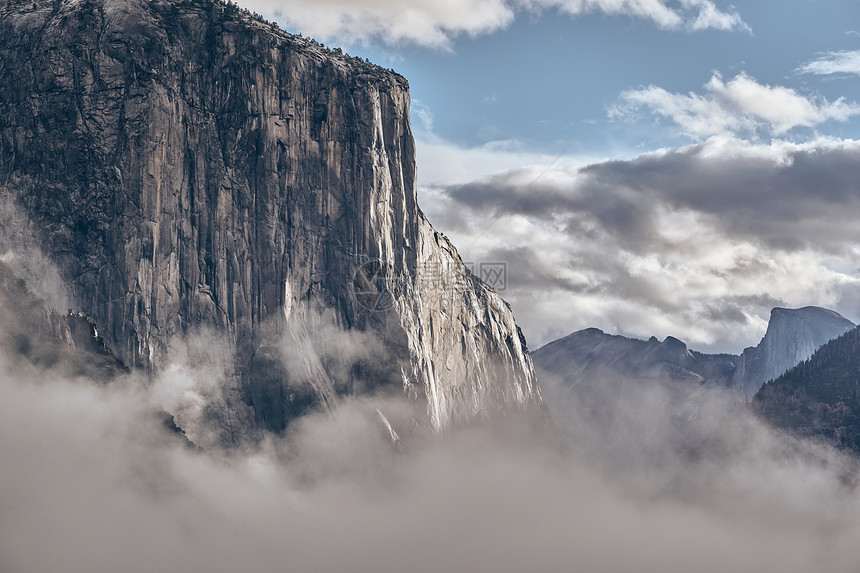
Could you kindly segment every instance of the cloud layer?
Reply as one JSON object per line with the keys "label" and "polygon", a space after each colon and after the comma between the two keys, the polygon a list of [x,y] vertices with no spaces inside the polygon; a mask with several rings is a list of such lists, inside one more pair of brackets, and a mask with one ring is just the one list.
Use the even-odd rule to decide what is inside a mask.
{"label": "cloud layer", "polygon": [[853,220],[860,207],[860,142],[821,140],[805,144],[779,142],[763,145],[722,137],[682,149],[647,154],[633,160],[601,162],[581,169],[554,169],[532,184],[540,169],[520,169],[470,183],[425,189],[422,204],[433,222],[451,236],[466,259],[508,262],[509,288],[505,293],[533,348],[579,328],[595,326],[611,332],[642,336],[678,336],[698,348],[737,352],[759,340],[772,306],[827,305],[856,320],[860,312],[860,232]]}
{"label": "cloud layer", "polygon": [[393,44],[408,42],[438,48],[449,48],[453,39],[461,35],[474,36],[493,32],[508,27],[519,12],[555,9],[572,16],[598,12],[611,15],[626,16],[648,20],[663,29],[697,31],[706,29],[729,30],[749,30],[740,15],[732,9],[720,10],[712,0],[683,0],[679,3],[663,0],[369,0],[361,2],[350,0],[243,0],[242,5],[259,12],[305,34],[322,39],[335,39],[340,42],[379,40]]}
{"label": "cloud layer", "polygon": [[[62,359],[49,368],[33,367],[16,344],[0,346],[0,568],[5,573],[40,571],[126,572],[345,571],[357,572],[521,571],[741,571],[751,566],[760,572],[857,571],[860,515],[855,462],[824,445],[792,439],[763,425],[724,394],[674,382],[650,381],[619,391],[618,380],[594,380],[571,393],[552,378],[540,378],[548,407],[478,422],[434,435],[417,423],[421,401],[369,392],[341,398],[333,409],[292,421],[286,435],[225,442],[219,436],[244,412],[236,399],[229,336],[203,332],[173,342],[172,361],[151,377],[122,373],[105,383],[66,373]],[[544,195],[565,194],[565,173],[551,172],[526,202],[515,186],[509,194],[534,220],[560,215],[557,222],[572,221],[576,196],[555,215],[544,204]],[[359,361],[374,344],[363,335],[320,323],[319,335],[347,361]],[[613,205],[634,200],[637,190],[627,188],[619,197],[609,197],[584,225],[600,236],[600,225],[626,210]],[[601,170],[620,171],[608,163],[578,171],[579,195],[600,194]],[[814,150],[803,148],[752,159],[786,166]],[[462,213],[486,207],[488,198],[459,189]],[[626,167],[643,175],[660,170],[656,154]],[[283,365],[291,376],[305,372],[307,356],[287,356]],[[0,339],[24,334],[8,321],[0,323]],[[165,426],[166,411],[197,446]],[[697,203],[677,189],[676,204]],[[686,151],[691,157],[708,155],[704,146]],[[352,368],[346,368],[333,382],[344,382]],[[520,220],[504,231],[521,234]],[[632,172],[622,172],[620,181],[636,180]],[[613,263],[603,250],[602,260],[609,269]]]}
{"label": "cloud layer", "polygon": [[[521,571],[740,571],[753,567],[760,572],[856,571],[860,509],[847,462],[831,450],[781,437],[742,413],[727,419],[725,402],[703,403],[687,432],[677,432],[677,418],[658,390],[643,387],[619,400],[635,401],[636,415],[620,427],[648,438],[646,457],[623,441],[594,450],[575,437],[563,446],[553,431],[533,430],[512,420],[484,428],[461,429],[432,440],[411,436],[404,448],[393,447],[375,412],[382,409],[398,430],[409,432],[408,406],[393,400],[347,401],[330,414],[305,418],[287,437],[217,459],[161,431],[155,403],[142,381],[129,380],[108,386],[68,379],[56,372],[23,372],[1,357],[0,368],[0,567],[4,573],[39,571],[129,572],[340,571],[366,572]],[[553,412],[570,425],[594,422],[560,401]],[[714,415],[731,423],[713,423]],[[601,435],[596,426],[585,435]]]}

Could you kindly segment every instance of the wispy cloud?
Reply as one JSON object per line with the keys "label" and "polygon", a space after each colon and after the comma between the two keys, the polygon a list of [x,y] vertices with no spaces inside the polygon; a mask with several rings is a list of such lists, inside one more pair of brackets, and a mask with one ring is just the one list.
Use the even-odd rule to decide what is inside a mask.
{"label": "wispy cloud", "polygon": [[820,75],[834,75],[838,74],[855,75],[860,75],[860,50],[855,51],[839,51],[826,53],[815,59],[799,67],[797,71],[801,73]]}
{"label": "wispy cloud", "polygon": [[732,8],[726,11],[720,9],[710,0],[683,0],[679,3],[662,0],[525,0],[530,4],[555,7],[571,15],[578,15],[597,12],[613,15],[629,16],[651,21],[660,28],[670,30],[685,29],[691,31],[699,31],[709,29],[728,31],[751,31],[737,11]]}
{"label": "wispy cloud", "polygon": [[662,29],[696,31],[711,29],[729,31],[750,29],[735,9],[721,10],[710,0],[682,0],[678,3],[667,0],[366,0],[359,2],[352,0],[241,0],[243,5],[276,19],[294,29],[318,38],[335,39],[339,42],[380,40],[389,44],[410,43],[449,50],[454,38],[463,35],[475,36],[495,32],[509,26],[521,11],[539,12],[548,9],[558,9],[572,16],[596,13],[637,18],[650,21]]}
{"label": "wispy cloud", "polygon": [[832,102],[817,96],[806,96],[791,88],[762,84],[746,74],[742,73],[727,81],[715,73],[705,87],[704,93],[673,93],[653,85],[623,92],[620,104],[610,109],[610,116],[617,118],[639,118],[643,113],[669,120],[678,126],[683,133],[695,139],[701,139],[716,135],[781,135],[797,127],[814,127],[828,121],[846,121],[860,113],[860,104],[840,98]]}
{"label": "wispy cloud", "polygon": [[[531,149],[524,143],[516,141],[493,141],[477,147],[467,147],[456,145],[430,133],[416,139],[420,184],[424,186],[462,184],[505,172],[519,171],[536,166],[544,167],[555,161],[556,157],[550,154]],[[605,156],[572,154],[563,158],[558,162],[569,167],[577,167],[605,159]]]}

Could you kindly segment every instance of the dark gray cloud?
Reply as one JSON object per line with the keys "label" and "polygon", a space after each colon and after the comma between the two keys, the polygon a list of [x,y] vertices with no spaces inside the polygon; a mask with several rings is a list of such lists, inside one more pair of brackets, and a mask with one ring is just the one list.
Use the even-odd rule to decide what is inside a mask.
{"label": "dark gray cloud", "polygon": [[453,186],[446,191],[458,205],[500,214],[516,214],[547,219],[561,217],[568,221],[568,232],[577,233],[584,231],[583,218],[596,222],[603,231],[629,246],[650,246],[659,235],[655,209],[662,207],[685,209],[713,217],[712,222],[730,235],[760,240],[768,246],[790,250],[812,247],[840,251],[845,244],[860,241],[860,226],[849,224],[860,210],[860,144],[841,147],[802,147],[760,156],[715,155],[711,144],[701,144],[684,150],[644,156],[630,161],[611,161],[585,167],[562,183],[522,186],[515,182],[516,173],[500,175],[485,181]]}
{"label": "dark gray cloud", "polygon": [[[729,235],[757,239],[772,247],[793,250],[811,247],[839,251],[845,243],[860,241],[860,227],[851,224],[852,214],[860,212],[860,145],[846,148],[802,149],[788,152],[776,163],[768,157],[713,157],[707,155],[708,145],[700,145],[685,151],[672,152],[658,157],[647,157],[628,162],[613,162],[584,168],[585,187],[593,194],[623,195],[623,189],[647,197],[647,201],[706,214]],[[615,228],[623,228],[623,221],[602,219],[608,226],[616,222]]]}
{"label": "dark gray cloud", "polygon": [[[586,281],[577,281],[559,276],[556,269],[537,256],[531,248],[525,246],[510,248],[501,248],[488,251],[484,258],[488,261],[501,261],[507,264],[507,287],[515,289],[535,289],[558,288],[571,292],[585,292],[593,287]],[[576,264],[575,260],[570,264]]]}

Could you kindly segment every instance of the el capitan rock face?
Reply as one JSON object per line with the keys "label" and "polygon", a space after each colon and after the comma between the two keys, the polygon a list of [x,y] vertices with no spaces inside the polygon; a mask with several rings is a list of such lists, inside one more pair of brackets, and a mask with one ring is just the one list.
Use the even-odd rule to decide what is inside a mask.
{"label": "el capitan rock face", "polygon": [[[414,142],[410,130],[408,84],[401,76],[280,31],[229,6],[207,0],[38,0],[0,5],[0,184],[41,232],[41,247],[57,265],[76,306],[93,318],[109,346],[129,366],[150,369],[162,366],[172,342],[202,327],[226,335],[236,344],[236,373],[244,401],[252,407],[257,426],[279,430],[308,407],[325,407],[355,389],[402,388],[410,395],[425,398],[433,427],[540,400],[528,351],[505,301],[466,270],[453,246],[427,223],[416,202]],[[345,377],[332,377],[337,351],[319,357],[312,334],[324,319],[346,330],[371,334],[385,354],[347,369]],[[363,263],[379,260],[392,294],[391,308],[370,312],[354,295],[353,277]],[[284,365],[283,348],[299,349],[301,368],[291,369]]]}

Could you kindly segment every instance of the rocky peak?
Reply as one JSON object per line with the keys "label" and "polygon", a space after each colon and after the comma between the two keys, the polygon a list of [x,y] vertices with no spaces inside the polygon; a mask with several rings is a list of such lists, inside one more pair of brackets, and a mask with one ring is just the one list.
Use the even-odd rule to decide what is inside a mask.
{"label": "rocky peak", "polygon": [[733,387],[746,399],[750,400],[764,383],[777,377],[795,365],[809,358],[822,345],[854,328],[854,324],[834,311],[812,306],[797,309],[773,308],[766,333],[758,346],[744,349],[733,379]]}
{"label": "rocky peak", "polygon": [[668,336],[659,346],[657,353],[661,360],[680,365],[691,362],[693,358],[685,343],[674,337]]}

